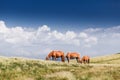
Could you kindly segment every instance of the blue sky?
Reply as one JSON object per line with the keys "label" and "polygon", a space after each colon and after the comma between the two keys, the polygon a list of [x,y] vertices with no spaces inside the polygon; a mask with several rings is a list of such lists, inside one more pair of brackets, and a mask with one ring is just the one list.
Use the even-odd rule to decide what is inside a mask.
{"label": "blue sky", "polygon": [[22,57],[39,58],[44,59],[47,54],[52,50],[61,50],[65,52],[66,53],[69,51],[78,52],[82,55],[88,55],[92,57],[111,54],[120,52],[120,41],[120,1],[118,0],[66,0],[1,0],[0,5],[0,43],[1,41],[0,50],[0,55],[5,56],[17,56]]}
{"label": "blue sky", "polygon": [[76,27],[82,29],[82,28],[95,27],[108,27],[115,26],[119,25],[120,19],[120,1],[118,0],[80,0],[2,0],[0,3],[0,19],[6,21],[8,26],[19,26],[17,25],[23,26],[34,27],[38,27],[39,25],[43,25],[45,24],[55,28],[57,28],[61,27],[73,29],[72,27]]}

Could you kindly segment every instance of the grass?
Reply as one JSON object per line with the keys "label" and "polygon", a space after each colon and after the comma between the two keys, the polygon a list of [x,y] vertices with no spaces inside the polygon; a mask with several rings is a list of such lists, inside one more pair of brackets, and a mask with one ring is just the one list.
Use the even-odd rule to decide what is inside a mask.
{"label": "grass", "polygon": [[120,64],[120,53],[116,53],[118,54],[115,54],[104,56],[92,58],[91,61],[93,63],[97,63],[97,64],[101,63],[104,64],[102,63],[113,64]]}
{"label": "grass", "polygon": [[112,55],[104,56],[100,57],[92,58],[90,64],[82,64],[76,63],[76,60],[72,60],[68,65],[67,60],[65,63],[52,61],[47,61],[34,59],[18,58],[12,58],[0,57],[0,80],[119,80],[120,78],[120,59],[120,54],[114,54]]}

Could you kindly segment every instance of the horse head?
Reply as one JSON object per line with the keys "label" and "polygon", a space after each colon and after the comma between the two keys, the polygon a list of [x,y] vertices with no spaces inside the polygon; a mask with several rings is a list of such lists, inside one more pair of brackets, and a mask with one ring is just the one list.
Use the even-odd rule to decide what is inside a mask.
{"label": "horse head", "polygon": [[83,64],[84,62],[84,64],[87,63],[89,64],[90,60],[90,57],[88,56],[83,56],[81,60]]}
{"label": "horse head", "polygon": [[83,64],[81,63],[83,62],[82,59],[79,59],[79,63]]}
{"label": "horse head", "polygon": [[49,60],[49,57],[47,55],[46,60]]}

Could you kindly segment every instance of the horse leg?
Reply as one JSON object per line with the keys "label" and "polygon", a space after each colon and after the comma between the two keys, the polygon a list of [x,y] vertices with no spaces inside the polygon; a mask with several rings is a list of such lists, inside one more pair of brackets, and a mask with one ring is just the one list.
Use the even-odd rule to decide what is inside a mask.
{"label": "horse leg", "polygon": [[52,57],[52,60],[54,60],[54,57]]}
{"label": "horse leg", "polygon": [[76,57],[76,61],[78,62],[78,57]]}
{"label": "horse leg", "polygon": [[87,64],[87,61],[85,59],[85,64]]}
{"label": "horse leg", "polygon": [[80,57],[77,57],[77,62],[80,63],[81,59],[80,61]]}
{"label": "horse leg", "polygon": [[70,58],[68,58],[68,64],[70,62]]}
{"label": "horse leg", "polygon": [[84,65],[86,62],[86,60],[83,60]]}
{"label": "horse leg", "polygon": [[66,57],[68,61],[69,64],[69,59],[70,58]]}
{"label": "horse leg", "polygon": [[52,57],[52,60],[56,60],[56,57]]}
{"label": "horse leg", "polygon": [[87,62],[87,60],[85,60],[85,65]]}
{"label": "horse leg", "polygon": [[88,59],[88,65],[90,63],[90,59]]}
{"label": "horse leg", "polygon": [[64,62],[64,56],[61,56],[61,61]]}
{"label": "horse leg", "polygon": [[56,60],[56,55],[54,58],[55,62]]}

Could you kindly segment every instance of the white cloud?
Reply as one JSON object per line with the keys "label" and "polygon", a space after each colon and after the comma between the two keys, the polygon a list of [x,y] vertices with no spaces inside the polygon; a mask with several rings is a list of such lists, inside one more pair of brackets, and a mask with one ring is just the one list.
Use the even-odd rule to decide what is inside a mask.
{"label": "white cloud", "polygon": [[80,38],[87,38],[88,36],[85,32],[81,32],[79,35]]}
{"label": "white cloud", "polygon": [[113,33],[112,36],[114,38],[119,38],[120,37],[120,33]]}
{"label": "white cloud", "polygon": [[[25,31],[24,30],[22,27],[20,27],[8,28],[4,25],[6,24],[0,26],[0,32],[1,36],[4,40],[5,41],[9,43],[14,43],[12,44],[21,43],[19,44],[24,43],[25,43],[29,42],[30,38],[31,40],[33,36],[33,33]],[[3,24],[2,22],[1,24]]]}
{"label": "white cloud", "polygon": [[88,36],[85,32],[84,34],[84,32],[80,33],[80,36],[79,34],[74,32],[75,31],[68,31],[64,33],[60,32],[59,32],[56,30],[51,31],[51,29],[46,25],[42,25],[44,26],[40,27],[36,30],[30,31],[26,31],[24,28],[20,27],[14,27],[10,28],[6,27],[5,23],[2,21],[1,20],[0,26],[1,30],[0,28],[1,31],[0,34],[4,34],[2,35],[1,36],[5,39],[3,40],[9,43],[16,44],[22,44],[35,42],[36,43],[43,44],[43,42],[46,44],[54,44],[54,42],[58,44],[58,43],[69,44],[74,45],[78,45],[76,46],[80,45],[80,39],[84,38],[87,40],[84,40],[88,42],[87,43],[95,41],[95,39],[94,41],[91,37],[93,36],[89,37]]}
{"label": "white cloud", "polygon": [[5,21],[0,21],[0,33],[5,33],[9,31],[6,26],[4,22]]}
{"label": "white cloud", "polygon": [[43,25],[43,26],[38,28],[38,32],[41,32],[50,31],[50,29],[47,25]]}
{"label": "white cloud", "polygon": [[0,53],[3,53],[0,55],[17,56],[21,56],[36,57],[40,56],[45,57],[46,54],[48,54],[48,52],[55,49],[56,50],[62,50],[66,52],[69,51],[75,51],[80,52],[80,53],[94,56],[97,55],[102,55],[106,53],[114,53],[118,51],[119,51],[120,43],[120,26],[108,28],[94,28],[86,29],[81,32],[68,31],[64,32],[55,30],[51,30],[47,25],[44,25],[40,27],[37,28],[39,29],[34,29],[34,27],[31,31],[29,28],[17,27],[8,27],[6,26],[4,21],[0,21],[0,43],[1,41],[0,49]]}
{"label": "white cloud", "polygon": [[117,27],[108,28],[104,31],[106,32],[110,32],[112,33],[115,32],[113,33],[120,32],[120,26],[115,26]]}
{"label": "white cloud", "polygon": [[87,28],[89,29],[85,29],[84,32],[95,33],[96,32],[100,32],[104,29],[102,28]]}
{"label": "white cloud", "polygon": [[50,36],[59,40],[64,40],[64,34],[55,30],[56,31],[54,31],[50,33],[49,32],[49,36]]}
{"label": "white cloud", "polygon": [[97,38],[95,37],[90,37],[86,39],[85,38],[85,42],[89,43],[90,42],[98,43],[97,42]]}
{"label": "white cloud", "polygon": [[71,31],[67,31],[66,34],[66,39],[73,39],[77,36],[75,32]]}

